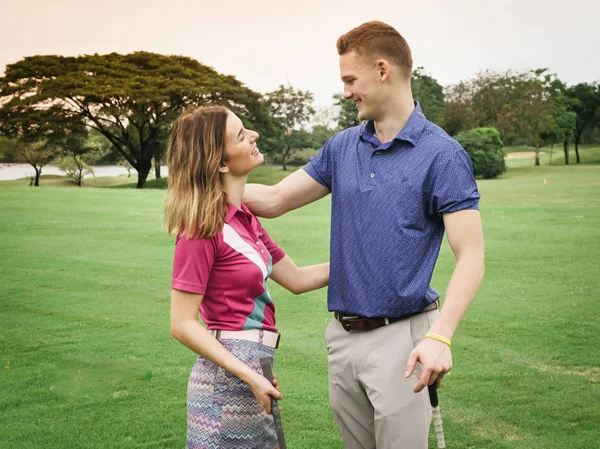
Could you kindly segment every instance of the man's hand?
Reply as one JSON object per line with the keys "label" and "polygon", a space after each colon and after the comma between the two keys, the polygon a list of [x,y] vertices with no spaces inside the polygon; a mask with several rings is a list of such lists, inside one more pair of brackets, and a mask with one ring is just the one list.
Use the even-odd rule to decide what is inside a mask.
{"label": "man's hand", "polygon": [[422,368],[421,373],[417,375],[419,381],[415,387],[414,392],[417,393],[427,386],[436,382],[439,387],[444,376],[452,367],[452,357],[450,347],[444,343],[426,337],[421,343],[414,348],[409,357],[406,367],[405,378],[412,376],[418,361]]}

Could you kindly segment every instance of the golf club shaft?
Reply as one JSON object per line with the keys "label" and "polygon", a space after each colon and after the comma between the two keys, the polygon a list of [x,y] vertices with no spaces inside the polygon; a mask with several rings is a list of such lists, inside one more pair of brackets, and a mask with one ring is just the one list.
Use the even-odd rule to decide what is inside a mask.
{"label": "golf club shaft", "polygon": [[[271,412],[273,416],[279,447],[279,449],[287,449],[280,415],[279,410],[278,402],[275,398],[271,396]],[[271,365],[271,360],[265,357],[260,359],[260,362],[264,377],[272,383],[273,383],[273,377]]]}

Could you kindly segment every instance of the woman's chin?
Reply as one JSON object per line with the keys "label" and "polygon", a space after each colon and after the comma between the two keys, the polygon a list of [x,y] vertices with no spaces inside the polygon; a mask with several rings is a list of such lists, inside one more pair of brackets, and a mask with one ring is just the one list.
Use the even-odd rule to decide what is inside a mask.
{"label": "woman's chin", "polygon": [[261,165],[264,161],[264,155],[261,153],[257,153],[259,154],[255,156],[256,160],[256,166],[257,166]]}

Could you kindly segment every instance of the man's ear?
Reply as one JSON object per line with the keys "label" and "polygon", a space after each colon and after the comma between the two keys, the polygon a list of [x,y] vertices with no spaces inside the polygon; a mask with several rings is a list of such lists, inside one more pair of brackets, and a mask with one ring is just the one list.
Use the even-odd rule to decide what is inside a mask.
{"label": "man's ear", "polygon": [[390,66],[388,61],[384,59],[380,59],[376,61],[376,66],[379,73],[379,77],[381,82],[387,81],[390,75]]}

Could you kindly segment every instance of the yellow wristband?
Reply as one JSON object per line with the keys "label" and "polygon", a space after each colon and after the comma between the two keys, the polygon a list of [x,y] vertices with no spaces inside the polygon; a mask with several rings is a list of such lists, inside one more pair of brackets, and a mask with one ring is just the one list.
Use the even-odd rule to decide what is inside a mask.
{"label": "yellow wristband", "polygon": [[444,343],[450,347],[451,347],[451,340],[447,338],[437,334],[433,333],[426,333],[424,337],[424,338],[428,338],[436,340],[441,342]]}

